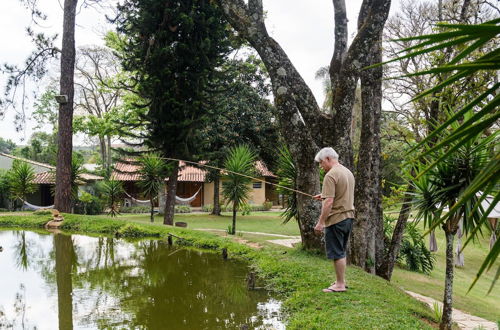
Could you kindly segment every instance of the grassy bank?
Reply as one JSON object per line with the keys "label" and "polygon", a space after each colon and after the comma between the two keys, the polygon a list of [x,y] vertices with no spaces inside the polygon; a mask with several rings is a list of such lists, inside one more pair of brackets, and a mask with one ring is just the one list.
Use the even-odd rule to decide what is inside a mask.
{"label": "grassy bank", "polygon": [[[169,232],[185,239],[175,242],[200,248],[215,249],[227,248],[231,256],[236,256],[249,260],[264,280],[267,286],[283,295],[284,307],[287,314],[287,329],[343,329],[347,328],[362,329],[372,328],[405,329],[430,328],[428,320],[432,319],[432,312],[423,305],[405,294],[399,289],[383,280],[370,275],[355,267],[348,267],[348,275],[350,287],[349,292],[338,294],[325,294],[320,291],[333,280],[331,265],[324,257],[308,253],[297,249],[273,248],[265,248],[257,251],[228,239],[202,232],[159,225],[148,225],[120,220],[112,220],[108,218],[91,216],[65,215],[65,221],[62,229],[87,233],[106,234],[128,237],[163,237]],[[47,220],[47,216],[30,216],[0,216],[0,226],[14,228],[41,228]]]}

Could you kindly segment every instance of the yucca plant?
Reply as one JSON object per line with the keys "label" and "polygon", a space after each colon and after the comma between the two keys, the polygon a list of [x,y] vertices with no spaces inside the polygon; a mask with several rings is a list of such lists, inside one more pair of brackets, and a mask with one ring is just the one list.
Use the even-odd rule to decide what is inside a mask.
{"label": "yucca plant", "polygon": [[277,173],[279,180],[277,190],[279,193],[286,197],[286,206],[285,211],[280,215],[283,219],[283,223],[286,223],[292,219],[297,219],[298,217],[297,198],[295,192],[281,187],[284,187],[292,189],[296,189],[296,181],[297,171],[290,152],[286,146],[283,146],[278,149],[279,153],[277,168],[278,167]]}
{"label": "yucca plant", "polygon": [[[440,328],[451,329],[452,299],[452,290],[454,266],[453,259],[453,245],[454,237],[458,229],[460,220],[462,219],[464,232],[469,234],[480,227],[483,210],[479,207],[475,207],[479,199],[474,195],[459,208],[454,208],[461,195],[471,184],[482,171],[489,161],[489,153],[494,136],[487,138],[477,136],[473,139],[462,144],[450,155],[444,158],[428,171],[413,180],[415,187],[414,200],[417,211],[417,220],[423,219],[425,226],[431,230],[441,225],[445,233],[446,241],[446,260],[445,289],[443,305],[443,315]],[[465,116],[465,120],[473,113]],[[446,149],[440,149],[444,154]],[[426,163],[420,167],[427,167]],[[438,153],[435,157],[441,157]],[[441,215],[446,213],[446,217]],[[422,173],[421,168],[418,172]],[[454,148],[453,144],[450,148]]]}
{"label": "yucca plant", "polygon": [[166,177],[168,176],[166,163],[157,153],[148,153],[141,156],[139,160],[141,180],[138,183],[144,194],[149,197],[150,203],[150,221],[154,223],[154,199],[157,198],[159,191],[163,184]]}
{"label": "yucca plant", "polygon": [[[500,105],[500,95],[498,91],[500,84],[495,77],[495,73],[500,69],[500,52],[497,41],[500,34],[500,18],[480,24],[438,24],[442,32],[432,34],[402,39],[408,41],[418,41],[417,44],[404,50],[405,55],[390,61],[396,61],[417,56],[426,53],[445,50],[451,47],[457,47],[461,50],[449,63],[424,71],[411,74],[415,75],[438,74],[445,73],[449,76],[444,81],[420,94],[414,100],[453,86],[463,80],[467,79],[480,71],[492,72],[491,80],[485,84],[485,91],[460,108],[453,109],[453,115],[410,151],[420,150],[430,142],[439,137],[436,143],[419,154],[410,162],[439,153],[439,157],[432,157],[430,162],[421,167],[418,177],[422,176],[433,170],[442,162],[456,154],[460,148],[468,144],[484,131],[496,124],[500,116],[498,109]],[[449,205],[450,211],[442,214],[435,222],[434,227],[448,223],[453,216],[463,208],[469,208],[471,203],[475,203],[474,208],[480,208],[480,203],[490,194],[495,196],[488,210],[484,210],[482,217],[469,226],[470,234],[464,248],[476,234],[487,220],[487,216],[500,199],[498,192],[498,181],[500,177],[500,150],[496,149],[489,160],[469,184],[459,194],[453,204]],[[471,289],[485,270],[491,269],[500,253],[500,240],[498,240],[488,254],[469,290]],[[500,275],[500,265],[490,288],[490,292]],[[463,121],[464,115],[473,110],[474,114]],[[487,50],[476,56],[471,56],[483,48]],[[458,123],[462,125],[451,126]],[[473,57],[468,61],[464,60]]]}
{"label": "yucca plant", "polygon": [[[413,223],[405,227],[405,228],[401,243],[401,247],[397,258],[398,262],[402,263],[408,270],[428,274],[433,270],[435,258],[426,246],[423,236],[416,227],[417,224]],[[389,246],[389,243],[393,234],[395,219],[384,214],[384,238],[386,242],[385,246]]]}
{"label": "yucca plant", "polygon": [[434,266],[435,258],[426,246],[423,236],[417,229],[415,223],[408,225],[405,229],[405,233],[402,240],[399,259],[404,259],[407,269],[416,272],[421,272],[425,274],[430,274]]}
{"label": "yucca plant", "polygon": [[12,168],[8,171],[10,191],[14,198],[23,202],[26,200],[26,196],[37,191],[38,187],[32,182],[35,178],[35,174],[34,170],[31,165],[23,161],[15,159],[13,162]]}
{"label": "yucca plant", "polygon": [[122,183],[113,179],[110,179],[101,183],[101,188],[106,198],[107,206],[109,209],[108,215],[115,218],[119,213],[119,201],[124,191],[123,188]]}
{"label": "yucca plant", "polygon": [[[230,234],[234,235],[236,231],[236,216],[237,210],[246,204],[251,190],[251,185],[252,180],[250,177],[255,175],[255,167],[256,155],[247,145],[240,145],[229,150],[229,153],[224,162],[224,168],[227,170],[223,176],[222,191],[223,196],[227,204],[232,204],[232,225]],[[243,176],[238,174],[243,174]]]}

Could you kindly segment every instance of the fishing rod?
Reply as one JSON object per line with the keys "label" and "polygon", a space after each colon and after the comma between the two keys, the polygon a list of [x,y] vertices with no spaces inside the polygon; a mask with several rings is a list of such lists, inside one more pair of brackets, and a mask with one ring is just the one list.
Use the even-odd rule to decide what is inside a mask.
{"label": "fishing rod", "polygon": [[297,190],[277,184],[270,182],[265,181],[265,180],[254,177],[240,173],[217,167],[205,164],[201,164],[196,162],[179,159],[166,157],[161,157],[161,158],[166,160],[177,161],[192,164],[196,166],[201,166],[221,171],[223,171],[244,177],[248,178],[265,183],[284,189],[298,193],[309,197],[314,198],[314,195],[313,195]]}

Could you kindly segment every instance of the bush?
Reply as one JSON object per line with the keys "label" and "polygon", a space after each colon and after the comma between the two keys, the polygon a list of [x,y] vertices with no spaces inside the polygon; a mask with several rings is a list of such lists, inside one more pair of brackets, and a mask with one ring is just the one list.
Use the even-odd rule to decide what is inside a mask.
{"label": "bush", "polygon": [[4,208],[0,208],[0,212],[9,212],[9,210]]}
{"label": "bush", "polygon": [[125,207],[127,206],[122,206],[120,209],[120,213],[132,213],[136,214],[143,213],[150,213],[151,209],[150,206],[133,206]]}
{"label": "bush", "polygon": [[187,205],[176,205],[175,208],[174,212],[177,213],[191,213],[192,211],[191,207]]}
{"label": "bush", "polygon": [[96,196],[90,195],[92,194],[84,193],[86,194],[84,200],[79,200],[75,203],[74,208],[74,213],[77,214],[83,214],[92,215],[98,215],[103,213],[104,206],[102,200]]}
{"label": "bush", "polygon": [[[192,211],[192,210],[191,206],[187,205],[175,205],[174,212],[175,213],[191,213]],[[157,214],[162,215],[164,214],[164,210],[163,209]]]}
{"label": "bush", "polygon": [[[205,205],[203,205],[202,208],[202,212],[212,212],[213,210],[213,205],[209,204]],[[221,207],[221,212],[222,210],[222,205]]]}
{"label": "bush", "polygon": [[[270,210],[272,206],[272,202],[265,202],[261,205],[253,204],[247,204],[239,208],[238,211],[241,211],[248,215],[249,212],[262,211],[266,211]],[[232,205],[221,204],[220,206],[221,212],[231,212],[232,210]],[[213,205],[209,204],[202,206],[202,211],[205,212],[212,212],[213,208]]]}
{"label": "bush", "polygon": [[[435,258],[427,248],[423,237],[418,230],[414,223],[408,223],[403,234],[400,251],[397,259],[398,263],[408,270],[428,274],[432,271],[435,259]],[[387,247],[390,243],[396,219],[388,216],[384,216],[384,233],[386,245]]]}

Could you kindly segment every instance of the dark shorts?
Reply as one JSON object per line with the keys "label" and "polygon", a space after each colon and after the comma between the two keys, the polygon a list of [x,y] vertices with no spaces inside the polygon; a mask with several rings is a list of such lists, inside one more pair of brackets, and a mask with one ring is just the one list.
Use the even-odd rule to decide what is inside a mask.
{"label": "dark shorts", "polygon": [[340,222],[329,226],[324,228],[325,234],[325,246],[327,258],[336,260],[341,259],[346,257],[346,252],[348,240],[352,229],[353,218],[348,218]]}

